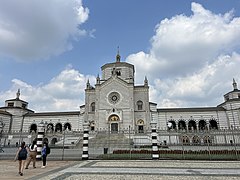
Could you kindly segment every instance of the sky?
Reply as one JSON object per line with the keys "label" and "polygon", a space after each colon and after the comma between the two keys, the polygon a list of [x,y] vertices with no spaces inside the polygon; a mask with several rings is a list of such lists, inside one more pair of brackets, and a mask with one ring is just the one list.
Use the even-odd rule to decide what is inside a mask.
{"label": "sky", "polygon": [[21,93],[20,99],[29,102],[28,108],[38,112],[63,111],[77,111],[84,102],[84,95],[87,79],[94,86],[98,73],[101,77],[101,66],[107,63],[115,62],[118,46],[121,57],[121,61],[130,63],[135,66],[135,82],[137,86],[143,84],[145,76],[149,79],[149,87],[150,101],[156,103],[159,108],[192,107],[202,107],[217,106],[223,102],[223,95],[233,90],[232,84],[233,78],[240,84],[240,0],[201,0],[197,1],[183,0],[106,0],[102,1],[94,0],[39,0],[9,0],[0,2],[0,106],[4,106],[5,100],[15,98],[17,90],[20,89]]}

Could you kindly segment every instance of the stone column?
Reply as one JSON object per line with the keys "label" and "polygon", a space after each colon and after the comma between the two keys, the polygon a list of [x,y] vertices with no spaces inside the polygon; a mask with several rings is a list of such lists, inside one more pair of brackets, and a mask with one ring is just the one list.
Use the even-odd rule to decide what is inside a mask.
{"label": "stone column", "polygon": [[41,160],[41,154],[43,142],[44,132],[44,123],[42,122],[40,122],[38,126],[37,142],[37,154],[36,158],[39,160]]}
{"label": "stone column", "polygon": [[152,140],[152,159],[155,160],[159,159],[158,144],[157,137],[157,133],[156,129],[157,123],[155,122],[151,122],[150,125],[151,125],[152,133],[151,132]]}
{"label": "stone column", "polygon": [[88,148],[88,144],[89,130],[89,123],[85,122],[84,122],[83,126],[84,130],[83,137],[83,147],[82,160],[87,160],[89,159]]}

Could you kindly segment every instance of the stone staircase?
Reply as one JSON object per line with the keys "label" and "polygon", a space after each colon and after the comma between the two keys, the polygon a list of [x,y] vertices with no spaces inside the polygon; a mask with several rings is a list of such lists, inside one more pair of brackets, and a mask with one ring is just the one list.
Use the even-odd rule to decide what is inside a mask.
{"label": "stone staircase", "polygon": [[89,140],[89,147],[99,148],[103,147],[108,147],[113,149],[118,148],[127,148],[133,143],[132,139],[121,133],[97,133],[96,136],[90,137]]}

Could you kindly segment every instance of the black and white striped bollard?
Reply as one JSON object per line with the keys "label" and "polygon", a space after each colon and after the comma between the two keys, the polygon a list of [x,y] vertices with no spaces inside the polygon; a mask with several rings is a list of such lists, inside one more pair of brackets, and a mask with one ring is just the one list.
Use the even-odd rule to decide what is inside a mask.
{"label": "black and white striped bollard", "polygon": [[83,125],[84,130],[83,137],[83,147],[82,160],[88,160],[89,158],[88,149],[88,145],[89,131],[89,123],[85,122]]}
{"label": "black and white striped bollard", "polygon": [[155,160],[159,159],[158,143],[157,138],[157,133],[156,128],[157,124],[158,123],[154,122],[149,123],[151,124],[152,134],[151,132],[152,140],[152,159]]}
{"label": "black and white striped bollard", "polygon": [[41,122],[40,123],[38,126],[37,142],[37,154],[36,159],[41,160],[41,154],[43,142],[44,132],[44,124],[45,123]]}

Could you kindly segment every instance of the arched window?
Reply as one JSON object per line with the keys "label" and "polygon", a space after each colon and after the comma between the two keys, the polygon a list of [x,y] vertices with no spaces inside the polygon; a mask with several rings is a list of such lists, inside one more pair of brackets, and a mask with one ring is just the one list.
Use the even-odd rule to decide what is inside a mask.
{"label": "arched window", "polygon": [[185,135],[180,138],[180,143],[181,141],[183,145],[189,145],[190,143],[189,137]]}
{"label": "arched window", "polygon": [[201,144],[201,139],[197,136],[193,136],[192,141],[193,144],[196,145]]}
{"label": "arched window", "polygon": [[65,123],[64,126],[64,130],[71,131],[71,127],[70,123]]}
{"label": "arched window", "polygon": [[142,110],[143,108],[143,102],[139,100],[138,102],[137,100],[137,108],[138,110]]}
{"label": "arched window", "polygon": [[91,105],[91,112],[95,112],[95,102],[92,102]]}
{"label": "arched window", "polygon": [[206,136],[203,138],[204,144],[212,144],[212,140],[210,136]]}
{"label": "arched window", "polygon": [[209,121],[209,129],[212,130],[218,130],[218,125],[216,121],[217,120],[213,120],[213,119]]}
{"label": "arched window", "polygon": [[47,126],[47,133],[52,133],[53,131],[53,124],[51,123],[50,122]]}
{"label": "arched window", "polygon": [[57,123],[55,127],[55,132],[62,132],[62,124],[61,123]]}
{"label": "arched window", "polygon": [[186,130],[186,125],[185,121],[181,120],[178,122],[178,129],[181,130]]}
{"label": "arched window", "polygon": [[51,141],[51,145],[53,145],[57,142],[57,138],[53,138]]}
{"label": "arched window", "polygon": [[199,123],[199,130],[207,130],[207,125],[205,120],[200,120]]}
{"label": "arched window", "polygon": [[176,122],[173,120],[169,120],[171,121],[168,121],[167,126],[168,124],[168,130],[176,130]]}
{"label": "arched window", "polygon": [[195,121],[194,120],[190,120],[188,123],[188,130],[191,131],[197,130],[197,126]]}
{"label": "arched window", "polygon": [[30,129],[30,133],[34,132],[35,134],[37,131],[37,125],[35,124],[31,124]]}

